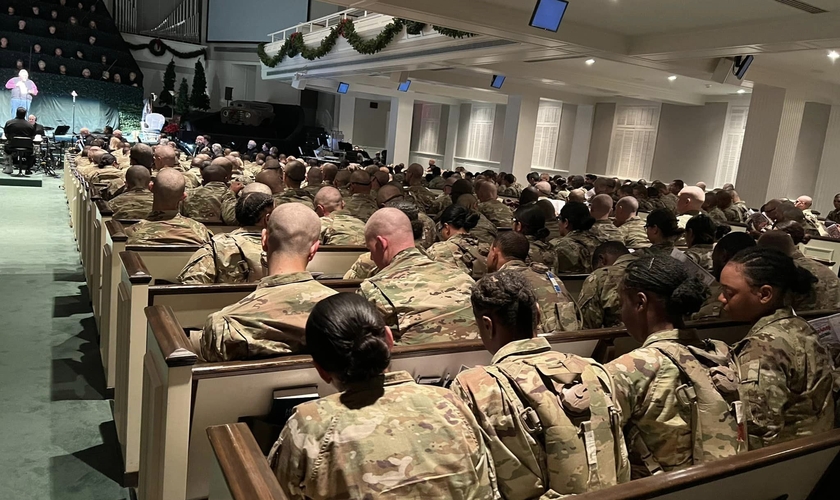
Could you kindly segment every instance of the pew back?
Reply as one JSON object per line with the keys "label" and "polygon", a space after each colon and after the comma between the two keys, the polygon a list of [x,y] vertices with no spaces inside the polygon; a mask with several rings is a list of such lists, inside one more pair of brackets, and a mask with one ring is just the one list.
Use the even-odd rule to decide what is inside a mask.
{"label": "pew back", "polygon": [[801,252],[806,256],[834,263],[831,267],[832,271],[837,275],[840,270],[840,240],[836,240],[828,237],[812,237],[808,243],[799,245]]}

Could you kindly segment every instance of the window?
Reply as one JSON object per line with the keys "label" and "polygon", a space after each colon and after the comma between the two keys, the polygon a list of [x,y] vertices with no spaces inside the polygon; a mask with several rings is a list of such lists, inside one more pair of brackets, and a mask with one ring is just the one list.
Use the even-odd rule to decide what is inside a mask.
{"label": "window", "polygon": [[660,105],[640,106],[634,106],[618,105],[616,111],[612,137],[608,159],[608,174],[624,178],[636,179],[647,178],[651,171],[660,113]]}
{"label": "window", "polygon": [[720,187],[727,183],[735,183],[737,176],[747,120],[749,107],[747,106],[736,106],[729,104],[719,159],[715,179],[715,186]]}
{"label": "window", "polygon": [[471,110],[467,148],[466,155],[469,159],[480,160],[489,160],[490,158],[492,141],[494,129],[495,113],[496,104],[477,104],[472,105]]}
{"label": "window", "polygon": [[548,169],[554,169],[558,143],[562,110],[562,103],[554,101],[540,100],[532,159],[532,167]]}
{"label": "window", "polygon": [[418,149],[421,152],[437,154],[439,145],[440,119],[441,115],[441,105],[437,104],[429,104],[423,103],[421,106],[421,112],[420,131]]}

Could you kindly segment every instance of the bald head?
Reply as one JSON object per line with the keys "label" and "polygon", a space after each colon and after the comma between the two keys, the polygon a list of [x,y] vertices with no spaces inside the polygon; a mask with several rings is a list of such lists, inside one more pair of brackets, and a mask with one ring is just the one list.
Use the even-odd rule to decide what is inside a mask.
{"label": "bald head", "polygon": [[223,166],[213,162],[202,170],[202,178],[204,183],[215,182],[226,182],[229,178],[229,172]]}
{"label": "bald head", "polygon": [[157,146],[154,151],[154,165],[156,169],[161,169],[167,167],[173,167],[178,165],[177,155],[174,149],[170,146],[166,145]]}
{"label": "bald head", "polygon": [[328,184],[332,184],[338,171],[338,167],[332,163],[324,163],[321,167],[323,178],[323,182]]}
{"label": "bald head", "polygon": [[314,199],[314,204],[319,215],[328,216],[333,212],[340,210],[344,207],[343,197],[337,188],[327,186],[320,189]]}
{"label": "bald head", "polygon": [[234,164],[229,157],[218,157],[213,160],[210,164],[210,166],[217,167],[224,169],[231,176],[234,168]]}
{"label": "bald head", "polygon": [[284,181],[288,187],[299,188],[305,177],[306,171],[306,167],[301,161],[294,160],[287,163],[284,168]]}
{"label": "bald head", "polygon": [[679,194],[678,206],[677,207],[679,214],[684,214],[691,211],[698,211],[701,209],[706,197],[705,193],[701,188],[694,186],[690,186],[682,189]]}
{"label": "bald head", "polygon": [[97,149],[91,148],[91,149],[88,155],[89,160],[94,164],[98,165],[101,159],[107,152],[101,149]]}
{"label": "bald head", "polygon": [[639,204],[635,197],[628,196],[622,198],[617,202],[616,206],[616,210],[622,209],[634,214],[638,211]]}
{"label": "bald head", "polygon": [[151,147],[148,144],[138,143],[131,147],[129,155],[131,165],[140,165],[145,167],[150,170],[151,170],[154,164],[154,154]]}
{"label": "bald head", "polygon": [[586,199],[586,190],[580,189],[574,189],[569,193],[568,200],[570,202],[574,202],[585,203]]}
{"label": "bald head", "polygon": [[542,196],[549,196],[551,193],[551,186],[549,182],[543,181],[541,181],[536,183],[534,187],[539,191]]}
{"label": "bald head", "polygon": [[801,210],[806,210],[811,208],[813,201],[811,197],[803,195],[798,198],[795,203],[795,207]]}
{"label": "bald head", "polygon": [[154,197],[153,205],[155,210],[177,210],[180,202],[184,199],[185,189],[185,180],[182,174],[177,170],[170,168],[165,168],[159,172],[155,179],[152,190]]}
{"label": "bald head", "polygon": [[378,189],[387,184],[390,180],[390,176],[386,167],[384,171],[380,169],[373,174],[371,186]]}
{"label": "bald head", "polygon": [[497,187],[494,182],[481,182],[477,187],[477,196],[480,201],[483,202],[491,201],[497,199],[498,195]]}
{"label": "bald head", "polygon": [[405,174],[405,179],[407,183],[411,185],[415,185],[421,183],[422,178],[425,171],[424,167],[421,164],[413,163],[406,169]]}
{"label": "bald head", "polygon": [[345,187],[349,183],[351,174],[351,173],[348,169],[338,171],[334,180],[334,185],[339,188]]}
{"label": "bald head", "polygon": [[279,268],[285,272],[293,271],[302,266],[305,270],[306,264],[317,249],[317,245],[320,235],[320,222],[318,216],[308,207],[299,203],[289,203],[278,206],[274,209],[268,223],[267,234],[263,241],[264,249],[268,254],[270,274],[276,274]]}
{"label": "bald head", "polygon": [[249,194],[254,193],[258,193],[265,194],[271,196],[273,193],[269,186],[260,182],[252,182],[242,188],[240,192],[240,197]]}
{"label": "bald head", "polygon": [[281,172],[277,169],[266,169],[258,173],[255,178],[256,182],[261,183],[269,187],[273,194],[281,193],[284,189]]}
{"label": "bald head", "polygon": [[311,167],[307,173],[307,181],[310,186],[320,185],[323,181],[323,174],[321,168],[317,167]]}
{"label": "bald head", "polygon": [[696,188],[697,187],[703,191],[704,191],[708,188],[707,187],[706,183],[701,181],[696,184]]}
{"label": "bald head", "polygon": [[780,251],[788,256],[792,256],[797,250],[792,238],[787,232],[779,230],[772,230],[763,234],[758,241],[758,246],[772,248]]}
{"label": "bald head", "polygon": [[604,194],[600,194],[593,197],[590,202],[590,210],[592,217],[598,220],[608,220],[610,212],[612,211],[613,203],[611,196]]}
{"label": "bald head", "polygon": [[374,213],[368,221],[365,227],[365,239],[367,248],[371,253],[371,257],[375,264],[381,269],[388,266],[397,254],[407,249],[414,247],[414,236],[410,220],[406,214],[395,208],[382,208]]}
{"label": "bald head", "polygon": [[382,186],[377,193],[377,205],[380,207],[384,206],[387,202],[399,197],[402,197],[404,193],[403,192],[402,188],[393,184],[387,184]]}
{"label": "bald head", "polygon": [[369,173],[364,170],[356,170],[351,174],[350,181],[350,189],[353,194],[365,194],[370,193],[371,187],[371,178]]}
{"label": "bald head", "polygon": [[125,181],[128,189],[138,189],[142,188],[147,189],[151,180],[151,173],[149,169],[140,165],[133,165],[126,170]]}

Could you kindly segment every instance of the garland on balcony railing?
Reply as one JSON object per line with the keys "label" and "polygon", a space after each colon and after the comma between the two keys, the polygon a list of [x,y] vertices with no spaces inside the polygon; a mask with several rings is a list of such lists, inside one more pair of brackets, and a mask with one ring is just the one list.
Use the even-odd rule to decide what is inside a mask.
{"label": "garland on balcony railing", "polygon": [[[275,67],[287,57],[294,57],[298,55],[308,60],[314,60],[324,57],[335,47],[339,36],[343,36],[354,50],[362,54],[374,54],[379,52],[389,45],[402,30],[406,27],[407,33],[415,35],[420,33],[426,27],[424,23],[395,18],[375,37],[369,40],[364,40],[356,31],[352,19],[347,18],[340,21],[321,42],[316,48],[309,48],[305,46],[302,33],[296,32],[289,37],[274,56],[269,56],[265,51],[266,43],[259,44],[257,50],[258,55],[262,63],[268,67]],[[476,36],[470,33],[444,28],[437,26],[432,26],[434,30],[443,35],[453,38],[462,38]]]}
{"label": "garland on balcony railing", "polygon": [[160,57],[164,55],[168,52],[179,58],[188,59],[207,55],[206,54],[206,48],[204,48],[189,52],[181,52],[169,45],[159,38],[155,38],[146,43],[135,44],[131,43],[127,43],[127,44],[131,50],[139,50],[148,49],[150,53],[156,57]]}

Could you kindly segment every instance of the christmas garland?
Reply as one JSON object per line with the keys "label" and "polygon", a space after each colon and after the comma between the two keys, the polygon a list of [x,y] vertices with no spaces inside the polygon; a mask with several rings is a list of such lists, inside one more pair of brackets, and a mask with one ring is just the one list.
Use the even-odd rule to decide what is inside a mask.
{"label": "christmas garland", "polygon": [[181,52],[167,44],[162,40],[158,38],[155,38],[146,43],[135,44],[127,43],[130,49],[135,50],[139,50],[148,49],[150,53],[156,57],[160,57],[165,55],[167,51],[179,58],[188,59],[206,55],[206,48],[204,48],[190,52]]}
{"label": "christmas garland", "polygon": [[[273,68],[279,64],[287,57],[294,57],[299,55],[308,60],[314,60],[324,57],[335,47],[339,36],[343,36],[357,52],[368,55],[378,53],[391,43],[404,27],[408,34],[416,35],[422,32],[427,24],[395,18],[375,37],[369,40],[364,40],[356,31],[352,19],[347,18],[331,29],[329,34],[322,40],[318,47],[310,48],[305,46],[302,33],[296,32],[289,37],[274,56],[269,56],[265,50],[267,43],[258,44],[257,52],[261,61],[265,66]],[[435,26],[431,26],[434,30],[443,35],[453,38],[462,38],[476,36],[470,33]]]}

